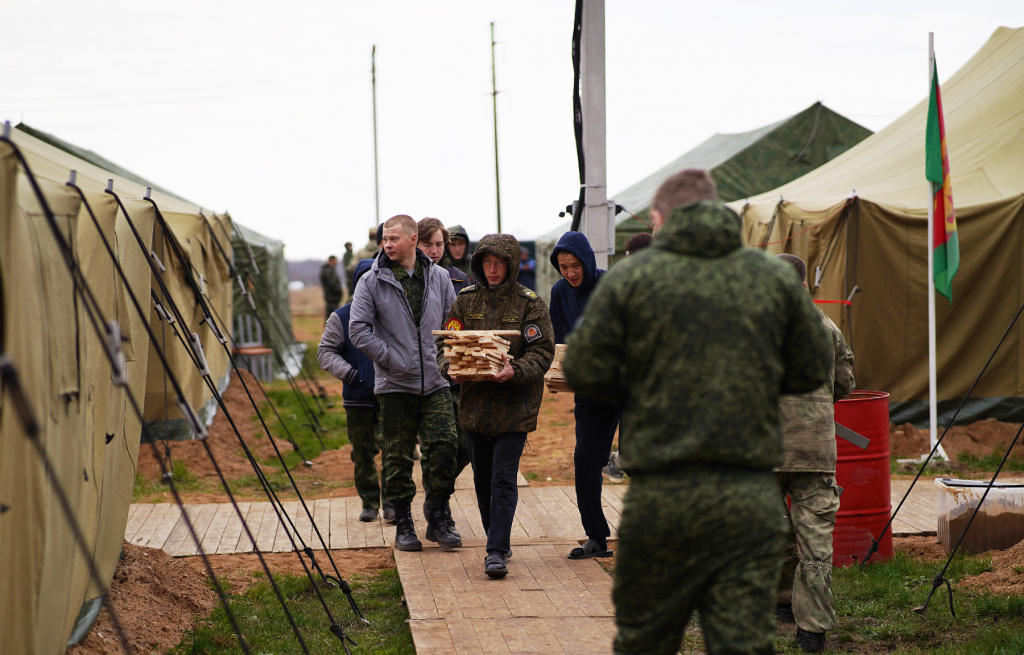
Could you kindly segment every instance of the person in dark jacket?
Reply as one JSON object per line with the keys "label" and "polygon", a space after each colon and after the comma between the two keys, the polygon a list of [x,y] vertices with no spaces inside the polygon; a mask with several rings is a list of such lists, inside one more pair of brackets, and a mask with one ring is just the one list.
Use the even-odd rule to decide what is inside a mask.
{"label": "person in dark jacket", "polygon": [[325,302],[325,322],[329,319],[331,315],[337,308],[343,296],[343,289],[341,281],[337,271],[338,258],[332,254],[324,265],[320,269],[319,276]]}
{"label": "person in dark jacket", "polygon": [[[582,545],[570,551],[568,558],[610,557],[613,553],[606,547],[610,529],[603,511],[601,497],[603,479],[602,470],[609,460],[612,445],[621,413],[620,407],[613,403],[591,402],[576,396],[574,412],[576,427],[576,445],[574,453],[575,485],[578,506],[584,531],[588,538]],[[562,277],[551,289],[551,314],[556,343],[564,343],[575,326],[600,278],[606,271],[597,268],[594,252],[585,235],[578,232],[568,231],[560,238],[550,257],[550,261]]]}
{"label": "person in dark jacket", "polygon": [[[518,283],[519,243],[511,234],[491,234],[481,239],[472,257],[473,269],[481,283],[465,288],[458,296],[445,323],[445,330],[516,330],[519,334],[507,337],[511,359],[503,358],[503,368],[492,381],[461,381],[460,424],[468,433],[478,507],[487,536],[485,572],[489,577],[502,577],[508,573],[506,559],[510,554],[511,530],[518,498],[516,478],[520,459],[528,434],[536,429],[543,393],[543,377],[552,362],[554,351],[552,328],[544,302],[537,294]],[[449,363],[441,351],[444,337],[438,337],[438,366],[443,374],[448,375]]]}
{"label": "person in dark jacket", "polygon": [[[343,405],[346,413],[348,438],[352,446],[351,458],[354,465],[354,484],[364,507],[358,519],[367,522],[376,520],[380,506],[381,490],[374,461],[380,440],[379,406],[374,391],[374,363],[352,344],[349,338],[349,324],[351,301],[331,313],[318,347],[317,358],[321,368],[343,382]],[[361,276],[370,270],[374,260],[367,259],[359,262],[353,272],[352,286],[353,292]],[[388,522],[395,521],[395,513],[391,505],[385,505],[383,519]]]}
{"label": "person in dark jacket", "polygon": [[449,228],[449,243],[447,247],[453,265],[465,275],[469,284],[475,283],[476,279],[472,270],[471,263],[471,259],[469,250],[470,240],[466,231],[461,225],[454,225]]}
{"label": "person in dark jacket", "polygon": [[536,263],[530,252],[527,248],[523,247],[521,249],[519,267],[520,268],[518,282],[530,289],[536,291]]}
{"label": "person in dark jacket", "polygon": [[773,653],[776,626],[773,616],[781,566],[785,510],[772,469],[783,461],[778,409],[779,393],[808,393],[828,381],[833,348],[810,297],[787,264],[741,242],[741,218],[715,199],[714,184],[705,171],[688,169],[667,179],[656,192],[650,216],[658,231],[651,247],[621,262],[604,277],[569,341],[563,365],[566,380],[579,398],[625,402],[620,450],[632,482],[623,500],[613,592],[618,630],[614,653],[677,653],[693,612],[698,611],[708,653]]}

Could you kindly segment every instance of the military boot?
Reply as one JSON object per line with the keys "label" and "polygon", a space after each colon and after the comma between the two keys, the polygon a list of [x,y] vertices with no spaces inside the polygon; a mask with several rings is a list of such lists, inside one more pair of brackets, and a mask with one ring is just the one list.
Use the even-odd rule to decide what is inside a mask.
{"label": "military boot", "polygon": [[418,551],[422,550],[422,544],[416,534],[413,520],[409,503],[395,503],[394,508],[396,519],[395,547],[403,551]]}
{"label": "military boot", "polygon": [[[451,513],[450,501],[445,503],[445,511],[446,523],[450,532],[461,540],[461,534],[457,529]],[[429,500],[425,500],[423,506],[424,518],[429,521]]]}
{"label": "military boot", "polygon": [[825,641],[825,632],[814,632],[806,631],[798,626],[796,636],[797,645],[805,652],[820,652],[824,649]]}
{"label": "military boot", "polygon": [[462,547],[461,537],[451,531],[445,511],[448,502],[437,498],[427,499],[424,508],[428,524],[425,536],[429,540],[437,543],[440,547],[448,549]]}

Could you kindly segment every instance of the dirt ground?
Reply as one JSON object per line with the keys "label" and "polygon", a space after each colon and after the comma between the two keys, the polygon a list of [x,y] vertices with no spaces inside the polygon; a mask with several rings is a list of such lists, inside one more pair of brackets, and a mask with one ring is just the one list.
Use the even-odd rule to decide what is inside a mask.
{"label": "dirt ground", "polygon": [[[206,572],[200,557],[173,559],[163,552],[124,543],[124,555],[111,586],[110,599],[137,652],[162,651],[178,643],[196,616],[205,615],[217,601],[215,593],[205,584]],[[573,475],[572,457],[575,444],[572,393],[545,394],[536,432],[531,434],[520,467],[531,485],[572,485]],[[300,467],[293,472],[307,498],[355,495],[354,487],[322,484],[328,481],[351,481],[353,473],[349,446],[319,455],[311,468]],[[1008,446],[1019,426],[995,421],[985,421],[953,429],[943,442],[947,452],[954,459],[961,451],[983,456]],[[963,587],[1003,593],[1024,593],[1024,542],[1007,551],[993,552],[993,570],[963,581]],[[251,475],[251,469],[224,414],[218,412],[206,441],[229,480]],[[240,382],[234,379],[223,397],[251,451],[260,460],[272,454],[271,444],[257,424],[248,418],[254,414]],[[317,343],[322,326],[323,306],[318,287],[291,292],[295,334],[300,341]],[[218,555],[209,559],[218,578],[229,581],[233,590],[244,589],[262,569],[255,555]],[[335,562],[343,576],[395,567],[393,557],[388,549],[331,551]],[[84,642],[67,651],[75,655],[102,655],[122,652],[106,609]],[[174,460],[182,461],[198,478],[220,485],[204,448],[200,442],[175,442],[169,445]],[[894,457],[917,457],[928,450],[928,433],[908,425],[890,426],[890,448]],[[934,537],[895,538],[894,546],[916,558],[942,562],[946,555]],[[264,555],[273,572],[303,573],[297,557],[292,553]],[[142,446],[138,470],[150,480],[160,479],[160,468],[149,446]],[[207,491],[183,495],[186,502],[226,502],[223,492]],[[323,385],[341,412],[341,383],[324,378]],[[277,440],[282,452],[291,448],[287,441]],[[170,502],[169,495],[148,500]],[[613,573],[614,560],[604,566]],[[985,473],[966,470],[962,475]],[[1018,446],[1019,455],[1024,456],[1024,446]]]}

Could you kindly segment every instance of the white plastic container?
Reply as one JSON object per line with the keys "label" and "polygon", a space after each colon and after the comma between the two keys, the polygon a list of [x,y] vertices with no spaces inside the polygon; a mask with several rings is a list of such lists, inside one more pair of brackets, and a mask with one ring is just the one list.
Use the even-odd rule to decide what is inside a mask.
{"label": "white plastic container", "polygon": [[[1024,540],[1024,483],[1014,482],[995,482],[989,490],[981,509],[975,517],[961,545],[961,549],[976,554],[995,549],[1000,550],[1007,549]],[[974,510],[979,503],[990,481],[984,481],[941,478],[935,480],[939,495],[937,536],[947,553],[951,552],[967,525]]]}

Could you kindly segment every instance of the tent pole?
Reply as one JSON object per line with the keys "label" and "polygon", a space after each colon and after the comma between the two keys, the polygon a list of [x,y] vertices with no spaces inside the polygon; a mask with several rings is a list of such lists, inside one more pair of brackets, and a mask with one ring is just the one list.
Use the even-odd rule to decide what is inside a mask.
{"label": "tent pole", "polygon": [[585,183],[584,204],[580,229],[588,238],[594,250],[598,267],[607,269],[608,265],[608,254],[614,244],[614,233],[609,229],[610,211],[607,200],[606,131],[605,32],[605,11],[604,0],[583,0],[581,43],[581,79],[583,126],[583,148],[585,155]]}
{"label": "tent pole", "polygon": [[494,28],[494,23],[490,22],[491,40],[492,68],[492,90],[493,112],[494,137],[496,198],[497,224],[497,232],[502,233],[501,216],[500,188],[498,148],[497,107],[496,74]]}

